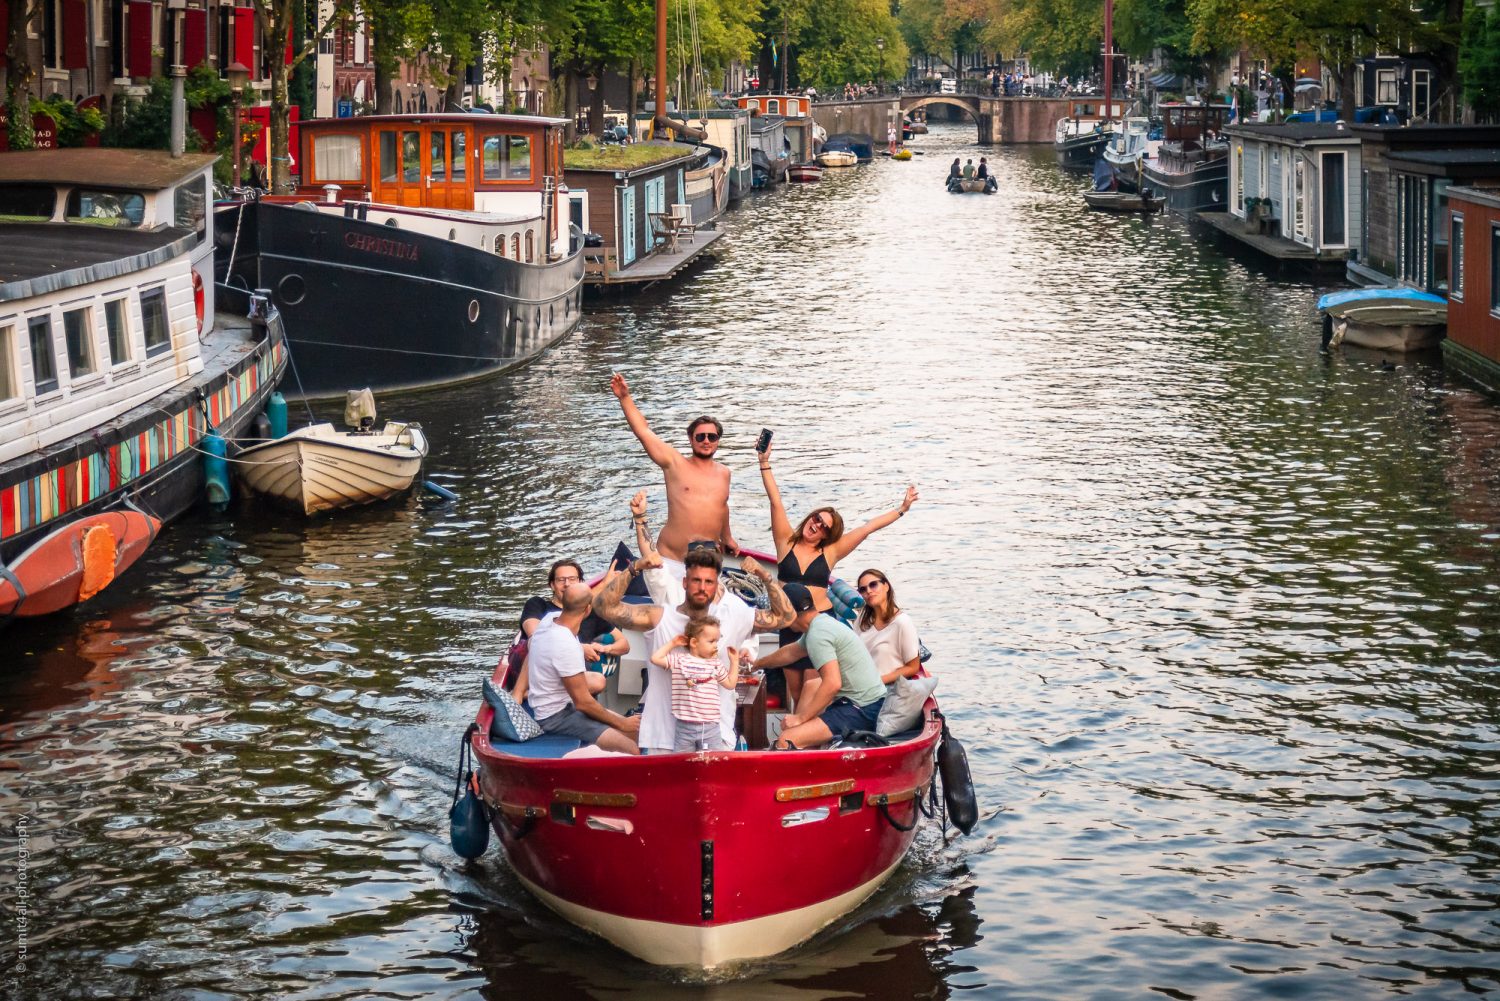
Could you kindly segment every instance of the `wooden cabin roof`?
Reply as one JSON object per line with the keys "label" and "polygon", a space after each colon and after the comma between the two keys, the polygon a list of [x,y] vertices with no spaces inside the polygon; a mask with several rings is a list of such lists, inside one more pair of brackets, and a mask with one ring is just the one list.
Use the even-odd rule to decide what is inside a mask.
{"label": "wooden cabin roof", "polygon": [[0,182],[91,185],[142,190],[162,190],[173,186],[211,167],[218,157],[211,154],[185,154],[178,158],[165,151],[109,148],[64,148],[0,153]]}
{"label": "wooden cabin roof", "polygon": [[179,255],[196,243],[196,235],[191,229],[171,228],[144,230],[90,226],[86,224],[28,223],[0,225],[0,302],[20,300],[142,270]]}
{"label": "wooden cabin roof", "polygon": [[350,118],[328,118],[303,121],[298,124],[301,130],[318,130],[331,127],[345,129],[350,127],[429,123],[487,125],[510,125],[538,127],[567,125],[567,119],[524,115],[489,114],[490,113],[442,113],[358,116]]}

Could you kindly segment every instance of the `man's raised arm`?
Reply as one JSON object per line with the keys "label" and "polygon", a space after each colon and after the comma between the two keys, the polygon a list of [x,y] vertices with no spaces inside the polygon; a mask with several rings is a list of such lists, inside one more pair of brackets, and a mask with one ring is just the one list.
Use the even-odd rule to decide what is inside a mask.
{"label": "man's raised arm", "polygon": [[742,558],[741,570],[759,578],[765,583],[769,602],[769,609],[756,609],[754,616],[754,628],[756,632],[768,632],[786,628],[795,620],[796,614],[779,582],[755,560],[751,557],[746,556]]}
{"label": "man's raised arm", "polygon": [[680,453],[665,442],[653,431],[633,400],[626,379],[619,373],[613,373],[611,377],[610,388],[618,400],[630,428],[644,447],[652,461],[664,470],[681,457]]}
{"label": "man's raised arm", "polygon": [[619,573],[595,596],[593,604],[594,612],[617,628],[647,631],[655,627],[660,620],[661,608],[655,605],[641,605],[625,603],[623,597],[635,573],[661,564],[661,556],[653,554],[633,562],[630,570]]}

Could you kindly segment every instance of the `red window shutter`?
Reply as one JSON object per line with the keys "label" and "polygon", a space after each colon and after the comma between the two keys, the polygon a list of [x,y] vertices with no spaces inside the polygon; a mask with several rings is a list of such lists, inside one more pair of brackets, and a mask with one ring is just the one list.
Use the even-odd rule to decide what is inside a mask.
{"label": "red window shutter", "polygon": [[90,45],[85,6],[86,0],[63,0],[62,9],[62,44],[63,67],[67,69],[82,69],[88,66]]}
{"label": "red window shutter", "polygon": [[295,32],[289,29],[287,40],[285,56],[285,65],[291,65],[296,55],[297,48],[294,44],[294,38]]}
{"label": "red window shutter", "polygon": [[127,35],[129,40],[127,72],[130,77],[151,77],[153,68],[151,37],[154,8],[150,2],[131,2],[128,7],[128,28]]}
{"label": "red window shutter", "polygon": [[200,9],[189,9],[185,12],[184,23],[184,49],[185,65],[190,69],[204,62],[207,57],[207,11]]}
{"label": "red window shutter", "polygon": [[234,59],[251,70],[251,78],[256,80],[260,78],[260,67],[254,51],[255,11],[253,7],[239,7],[235,9],[234,28]]}

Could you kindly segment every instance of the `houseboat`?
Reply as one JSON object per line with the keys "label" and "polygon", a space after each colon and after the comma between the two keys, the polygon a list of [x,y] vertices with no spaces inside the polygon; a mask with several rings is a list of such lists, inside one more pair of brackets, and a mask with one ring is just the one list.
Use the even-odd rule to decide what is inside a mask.
{"label": "houseboat", "polygon": [[1364,182],[1358,247],[1347,265],[1347,277],[1359,285],[1387,286],[1397,284],[1441,295],[1447,295],[1450,215],[1447,192],[1454,185],[1492,185],[1500,183],[1500,126],[1433,125],[1396,127],[1354,124],[1348,128],[1360,140]]}
{"label": "houseboat", "polygon": [[1142,183],[1166,201],[1168,209],[1183,216],[1190,216],[1202,211],[1221,211],[1227,207],[1228,144],[1221,132],[1231,106],[1223,104],[1163,103],[1159,106],[1164,122],[1164,136],[1156,158],[1142,163]]}
{"label": "houseboat", "polygon": [[703,130],[708,144],[721,148],[726,154],[727,199],[732,202],[744,197],[751,189],[752,182],[750,113],[743,109],[715,108],[685,112],[692,123]]}
{"label": "houseboat", "polygon": [[782,118],[787,152],[791,163],[807,163],[813,161],[821,138],[811,112],[811,99],[804,95],[770,94],[740,96],[736,101],[753,116],[763,115]]}
{"label": "houseboat", "polygon": [[583,278],[582,235],[570,229],[563,183],[562,119],[492,114],[376,115],[302,123],[301,184],[293,196],[221,205],[216,212],[223,270],[230,284],[270,290],[289,327],[297,380],[291,391],[311,398],[339,395],[352,386],[384,390],[433,386],[495,374],[528,361],[572,331],[579,322]]}
{"label": "houseboat", "polygon": [[1111,101],[1107,103],[1097,98],[1072,100],[1068,115],[1056,122],[1054,137],[1054,150],[1060,164],[1066,167],[1090,168],[1102,152],[1112,132],[1121,128],[1120,123],[1124,116],[1126,106],[1121,102]]}
{"label": "houseboat", "polygon": [[[52,613],[89,599],[126,571],[150,546],[163,526],[206,495],[205,452],[242,433],[258,414],[284,373],[287,354],[280,318],[265,300],[230,291],[220,301],[240,314],[213,316],[211,206],[213,156],[116,149],[64,149],[0,153],[0,621]],[[228,487],[222,469],[212,480],[214,490]]]}
{"label": "houseboat", "polygon": [[569,210],[576,226],[598,236],[598,246],[590,245],[586,252],[586,281],[594,286],[655,282],[673,276],[712,245],[723,231],[707,227],[696,217],[688,200],[690,174],[702,166],[702,148],[679,143],[653,140],[622,147],[568,151],[565,172]]}
{"label": "houseboat", "polygon": [[1448,227],[1449,262],[1447,338],[1442,342],[1445,362],[1493,394],[1500,394],[1500,189],[1456,186],[1447,189],[1449,214]]}
{"label": "houseboat", "polygon": [[1360,139],[1339,123],[1297,123],[1289,124],[1237,124],[1224,127],[1229,146],[1228,212],[1203,213],[1201,218],[1235,240],[1277,261],[1315,266],[1328,265],[1341,270],[1360,227],[1362,158]]}
{"label": "houseboat", "polygon": [[753,186],[759,189],[786,181],[787,168],[793,162],[788,151],[784,121],[780,116],[753,115],[751,119]]}

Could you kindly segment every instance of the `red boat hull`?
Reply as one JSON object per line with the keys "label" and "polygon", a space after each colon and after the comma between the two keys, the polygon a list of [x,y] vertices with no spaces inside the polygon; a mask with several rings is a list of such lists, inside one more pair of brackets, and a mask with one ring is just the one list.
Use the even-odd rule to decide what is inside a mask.
{"label": "red boat hull", "polygon": [[486,739],[491,711],[482,708],[472,746],[480,767],[481,792],[512,868],[537,896],[565,917],[652,963],[705,968],[775,954],[804,940],[869,896],[898,865],[915,836],[916,800],[931,784],[940,725],[931,718],[936,704],[929,701],[920,737],[885,748],[784,752],[733,752],[569,759],[529,759],[498,753]]}

